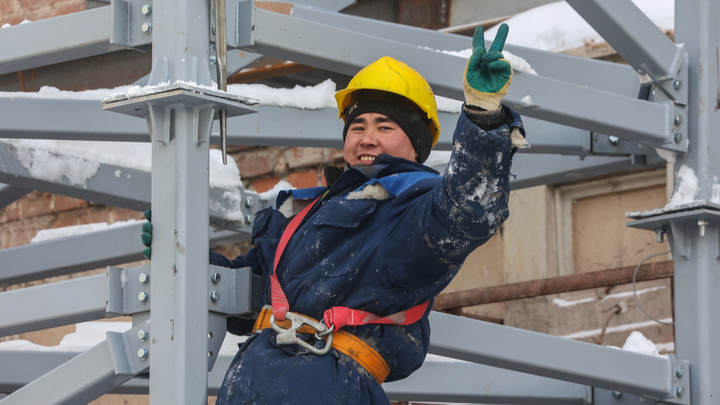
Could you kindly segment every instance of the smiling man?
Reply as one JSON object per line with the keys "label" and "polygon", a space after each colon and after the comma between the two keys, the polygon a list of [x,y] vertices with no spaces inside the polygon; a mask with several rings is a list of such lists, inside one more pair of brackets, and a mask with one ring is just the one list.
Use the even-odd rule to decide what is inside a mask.
{"label": "smiling man", "polygon": [[[513,150],[525,145],[520,117],[500,103],[510,84],[513,69],[501,53],[508,30],[504,25],[486,53],[481,27],[475,33],[463,84],[466,101],[455,128],[453,151],[444,176],[423,164],[441,135],[435,99],[431,87],[417,71],[391,57],[384,57],[362,69],[336,97],[339,113],[345,124],[343,132],[346,167],[326,170],[328,186],[279,193],[276,208],[258,212],[252,230],[254,249],[232,260],[211,251],[210,263],[233,268],[249,266],[266,280],[263,302],[267,305],[252,324],[252,333],[232,361],[218,396],[218,404],[389,404],[381,383],[405,378],[421,366],[428,351],[430,336],[429,316],[433,298],[448,285],[470,253],[488,240],[508,216],[509,176]],[[230,318],[228,331],[239,334],[251,332],[244,321]]]}

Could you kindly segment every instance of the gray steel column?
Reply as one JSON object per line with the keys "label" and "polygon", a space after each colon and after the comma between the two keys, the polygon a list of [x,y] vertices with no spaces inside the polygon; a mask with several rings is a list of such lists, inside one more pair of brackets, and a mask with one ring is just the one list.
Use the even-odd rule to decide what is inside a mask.
{"label": "gray steel column", "polygon": [[[671,239],[675,270],[675,331],[676,353],[678,358],[691,361],[691,401],[693,405],[720,404],[720,304],[720,270],[718,238],[719,211],[714,211],[716,215],[708,217],[698,214],[691,223],[671,222]],[[676,30],[675,43],[684,43],[689,56],[689,98],[688,111],[689,147],[687,155],[679,158],[675,166],[677,187],[679,170],[684,166],[692,169],[697,177],[698,191],[695,201],[714,202],[716,210],[720,191],[720,168],[717,163],[720,158],[720,112],[718,50],[720,46],[720,28],[716,22],[720,12],[720,3],[713,1],[692,0],[675,2]]]}
{"label": "gray steel column", "polygon": [[[189,103],[178,102],[174,104],[150,106],[149,125],[151,129],[153,166],[152,183],[153,232],[151,277],[153,282],[151,291],[150,372],[150,404],[198,404],[207,402],[208,326],[207,268],[208,261],[209,130],[206,120],[212,120],[214,106],[195,107]],[[211,86],[209,63],[210,23],[210,7],[208,2],[167,0],[155,0],[152,14],[153,66],[148,85],[179,81],[192,82],[200,86]]]}

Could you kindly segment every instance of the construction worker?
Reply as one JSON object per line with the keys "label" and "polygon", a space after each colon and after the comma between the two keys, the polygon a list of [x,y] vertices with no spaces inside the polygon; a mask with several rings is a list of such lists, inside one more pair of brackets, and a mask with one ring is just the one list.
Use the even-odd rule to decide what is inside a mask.
{"label": "construction worker", "polygon": [[[428,320],[432,300],[454,277],[467,256],[492,236],[507,217],[511,158],[514,148],[524,146],[524,132],[519,115],[500,103],[511,81],[512,68],[501,52],[509,29],[503,25],[487,53],[481,27],[476,32],[464,79],[465,102],[454,133],[454,149],[444,176],[423,165],[440,134],[436,103],[430,86],[420,74],[402,62],[386,56],[360,70],[345,89],[336,93],[339,112],[345,124],[343,133],[346,167],[326,170],[327,186],[279,193],[276,208],[258,212],[252,230],[253,249],[232,261],[211,251],[210,264],[233,268],[250,267],[267,280],[263,299],[268,304],[254,323],[252,334],[241,347],[227,371],[216,404],[389,404],[381,383],[405,378],[421,366],[428,350],[430,331]],[[230,332],[247,333],[241,321],[229,321]]]}

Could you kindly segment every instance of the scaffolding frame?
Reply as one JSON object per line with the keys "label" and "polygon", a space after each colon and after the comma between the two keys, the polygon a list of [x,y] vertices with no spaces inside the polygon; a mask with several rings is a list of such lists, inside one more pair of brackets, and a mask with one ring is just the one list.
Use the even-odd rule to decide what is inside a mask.
{"label": "scaffolding frame", "polygon": [[[132,315],[132,328],[124,333],[108,332],[106,341],[82,353],[0,352],[0,364],[14,364],[0,369],[1,404],[88,402],[108,392],[149,393],[151,403],[204,403],[208,394],[216,393],[230,359],[218,355],[228,315],[249,316],[258,309],[260,282],[246,270],[229,271],[206,264],[210,244],[247,239],[253,214],[263,206],[255,194],[242,190],[242,202],[223,200],[224,190],[209,190],[207,170],[212,123],[224,110],[230,115],[228,144],[307,146],[339,146],[340,125],[333,110],[304,111],[288,108],[254,107],[250,101],[212,89],[214,73],[210,71],[213,18],[211,6],[195,2],[112,0],[109,6],[3,29],[0,33],[0,74],[126,49],[153,50],[153,67],[147,83],[156,86],[143,94],[98,102],[0,97],[2,111],[13,111],[0,121],[0,135],[9,138],[152,141],[153,175],[133,173],[134,182],[112,176],[116,168],[104,164],[84,188],[62,181],[36,180],[22,165],[13,146],[0,142],[0,203],[8,203],[35,189],[141,210],[152,205],[168,208],[154,212],[153,260],[149,268],[109,268],[106,274],[0,293],[0,308],[18,308],[0,319],[2,336],[109,316]],[[628,62],[627,66],[508,46],[506,50],[527,60],[542,75],[516,74],[505,102],[523,114],[536,147],[515,157],[513,189],[659,164],[656,148],[677,154],[676,175],[681,166],[698,173],[698,191],[692,204],[637,213],[629,225],[668,235],[675,266],[676,355],[667,357],[648,356],[437,313],[430,316],[433,333],[430,353],[465,361],[430,360],[408,379],[383,385],[391,399],[488,403],[623,403],[715,404],[720,376],[720,349],[712,345],[720,336],[718,283],[720,174],[712,159],[720,155],[712,129],[718,125],[718,28],[711,19],[720,15],[720,3],[695,0],[676,2],[676,44],[669,40],[630,0],[567,0]],[[348,75],[388,53],[417,68],[439,95],[462,100],[460,76],[466,61],[445,52],[469,48],[469,38],[338,14],[347,2],[331,0],[292,5],[291,14],[265,10],[250,0],[226,0],[227,47],[273,56]],[[137,259],[127,232],[137,232],[137,225],[0,251],[1,282],[12,283]],[[233,222],[223,219],[224,208],[242,211],[245,221]],[[453,128],[453,114],[442,114],[445,128]],[[438,148],[451,148],[446,130]],[[642,85],[637,72],[649,76],[652,84]],[[66,252],[93,251],[84,258]],[[48,116],[27,121],[42,109]],[[50,297],[52,309],[38,303]]]}

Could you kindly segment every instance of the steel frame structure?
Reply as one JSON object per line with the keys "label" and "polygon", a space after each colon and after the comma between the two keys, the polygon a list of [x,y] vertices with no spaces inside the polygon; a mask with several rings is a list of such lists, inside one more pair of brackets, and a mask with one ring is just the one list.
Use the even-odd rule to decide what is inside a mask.
{"label": "steel frame structure", "polygon": [[[0,352],[0,375],[0,404],[87,402],[108,392],[148,393],[151,403],[202,403],[217,390],[230,358],[217,356],[228,315],[249,316],[257,310],[260,282],[246,270],[221,269],[207,264],[208,246],[248,238],[248,223],[261,204],[252,193],[243,191],[243,203],[223,200],[223,191],[208,188],[208,152],[212,123],[221,109],[232,116],[227,134],[229,144],[316,146],[339,146],[339,124],[334,111],[250,106],[248,101],[213,89],[212,11],[208,3],[171,0],[113,0],[105,7],[3,29],[0,33],[0,74],[125,49],[153,50],[153,67],[147,83],[157,86],[138,96],[98,102],[0,97],[0,136],[7,138],[152,141],[154,173],[134,172],[132,182],[111,176],[115,168],[104,164],[85,187],[33,178],[22,165],[13,146],[0,142],[0,202],[3,206],[35,189],[141,210],[151,205],[165,208],[154,212],[153,264],[137,268],[109,267],[105,274],[0,293],[0,307],[5,308],[0,323],[2,336],[100,318],[131,314],[133,327],[125,333],[108,333],[106,341],[82,353]],[[630,64],[626,66],[507,46],[507,50],[527,60],[540,75],[517,73],[505,102],[525,115],[535,148],[516,156],[514,189],[658,164],[655,147],[677,153],[679,164],[698,172],[699,193],[691,205],[638,213],[630,225],[668,235],[675,263],[676,355],[667,357],[652,357],[437,313],[431,315],[433,334],[430,353],[462,361],[431,359],[409,379],[384,385],[391,399],[488,403],[528,403],[633,404],[638,403],[717,404],[720,376],[720,324],[717,318],[720,259],[718,169],[712,162],[720,153],[713,129],[718,123],[718,69],[715,52],[720,36],[712,18],[720,15],[720,3],[697,0],[676,2],[676,44],[671,42],[628,0],[567,0]],[[226,0],[227,47],[283,58],[348,75],[387,53],[416,67],[440,95],[462,100],[460,77],[465,61],[442,51],[469,48],[469,38],[338,14],[351,1],[319,0],[292,5],[292,14],[264,10],[250,0]],[[139,259],[136,224],[122,228],[0,251],[0,283],[9,284]],[[245,221],[226,221],[222,209],[240,210]],[[453,114],[443,114],[444,128],[453,128]],[[653,83],[642,86],[637,71],[648,76]],[[447,130],[438,147],[450,149]],[[50,308],[39,305],[40,299],[54,303]],[[43,36],[44,42],[25,41]]]}

